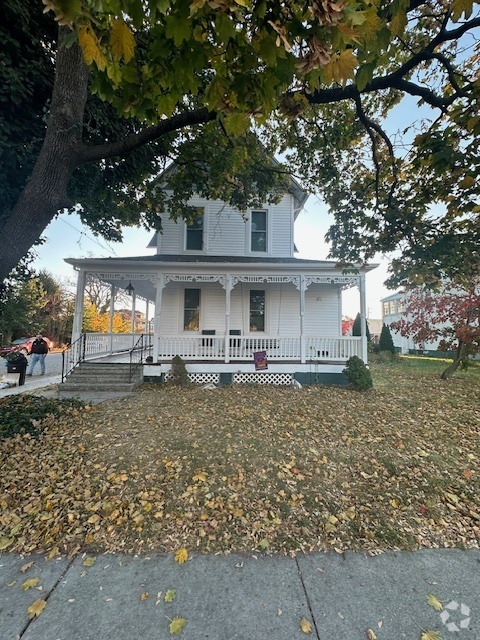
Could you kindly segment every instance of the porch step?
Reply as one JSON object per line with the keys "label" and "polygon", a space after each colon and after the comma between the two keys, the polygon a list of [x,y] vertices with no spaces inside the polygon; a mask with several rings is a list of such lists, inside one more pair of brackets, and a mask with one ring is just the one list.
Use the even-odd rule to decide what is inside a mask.
{"label": "porch step", "polygon": [[119,392],[123,391],[130,392],[143,382],[143,367],[141,364],[133,365],[132,376],[132,380],[130,380],[130,365],[123,363],[111,363],[107,364],[101,363],[82,363],[68,375],[63,384],[59,386],[59,394],[65,393],[86,392],[90,391],[94,392],[113,391]]}

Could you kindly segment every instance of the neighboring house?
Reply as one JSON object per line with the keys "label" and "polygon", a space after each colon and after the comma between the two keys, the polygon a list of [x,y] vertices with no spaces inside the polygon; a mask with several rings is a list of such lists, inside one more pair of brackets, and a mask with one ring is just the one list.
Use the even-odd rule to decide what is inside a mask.
{"label": "neighboring house", "polygon": [[424,342],[421,344],[416,344],[412,338],[402,336],[399,332],[395,331],[391,328],[391,324],[407,317],[404,313],[406,294],[401,291],[386,297],[381,300],[382,308],[382,313],[383,323],[390,328],[393,341],[395,347],[401,354],[434,352],[438,351],[438,341],[434,342]]}
{"label": "neighboring house", "polygon": [[[361,314],[365,317],[365,274],[378,265],[361,266],[357,274],[344,274],[336,262],[295,259],[294,223],[309,195],[292,179],[290,189],[279,202],[240,212],[222,202],[195,197],[188,202],[199,210],[199,216],[192,225],[162,217],[163,233],[155,235],[149,246],[157,251],[154,255],[124,258],[87,259],[66,259],[79,272],[73,340],[80,338],[84,285],[87,275],[93,274],[102,281],[131,292],[134,309],[136,298],[141,297],[154,306],[153,364],[144,366],[146,379],[168,375],[173,356],[182,356],[194,381],[291,383],[294,377],[301,382],[342,382],[345,363],[352,354],[367,360],[366,337],[342,337],[342,289],[358,285]],[[120,349],[119,337],[94,335],[86,337],[86,344],[99,353]],[[266,351],[268,371],[255,371],[254,353]],[[130,346],[138,336],[130,336]]]}

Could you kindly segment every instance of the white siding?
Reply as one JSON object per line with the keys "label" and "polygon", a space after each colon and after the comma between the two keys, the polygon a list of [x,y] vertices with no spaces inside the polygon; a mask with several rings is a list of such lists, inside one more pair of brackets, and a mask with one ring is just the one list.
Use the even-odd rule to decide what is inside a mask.
{"label": "white siding", "polygon": [[334,337],[341,335],[340,326],[340,309],[338,301],[338,291],[336,287],[329,285],[313,285],[307,288],[305,306],[305,335],[311,336]]}
{"label": "white siding", "polygon": [[[244,334],[249,334],[249,293],[251,289],[266,290],[266,327],[265,334],[271,336],[300,336],[300,293],[293,284],[281,284],[269,286],[260,284],[253,286],[238,283],[231,293],[230,329],[239,330]],[[163,291],[160,334],[165,335],[183,334],[183,292],[185,288],[201,288],[200,329],[215,330],[217,335],[225,335],[225,290],[218,284],[198,284],[194,283],[169,283]],[[335,337],[340,335],[339,326],[339,310],[337,289],[331,286],[311,285],[306,293],[305,316],[305,336]]]}
{"label": "white siding", "polygon": [[204,208],[205,212],[204,227],[204,248],[202,252],[185,252],[185,225],[184,221],[174,222],[165,215],[162,219],[163,232],[159,237],[157,245],[157,253],[164,255],[191,254],[200,253],[204,255],[240,256],[249,255],[277,257],[293,257],[293,242],[292,231],[293,209],[293,200],[291,194],[286,194],[278,204],[266,205],[262,208],[269,212],[269,251],[265,254],[250,254],[250,211],[246,212],[243,218],[241,212],[220,201],[210,201],[197,197],[193,198],[189,201],[190,205]]}

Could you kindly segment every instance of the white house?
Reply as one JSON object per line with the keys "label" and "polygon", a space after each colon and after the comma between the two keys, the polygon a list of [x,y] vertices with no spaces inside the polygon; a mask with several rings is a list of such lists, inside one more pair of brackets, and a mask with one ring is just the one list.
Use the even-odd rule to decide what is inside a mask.
{"label": "white house", "polygon": [[[222,381],[291,383],[294,378],[301,382],[342,382],[345,361],[354,354],[367,361],[367,345],[365,337],[341,336],[341,289],[358,286],[361,315],[365,319],[365,274],[378,265],[361,266],[355,274],[346,273],[333,261],[302,260],[294,257],[294,223],[308,196],[293,179],[290,188],[278,204],[266,204],[260,208],[240,212],[220,201],[194,198],[188,203],[198,209],[199,215],[193,224],[171,221],[166,214],[163,219],[163,233],[155,235],[149,246],[157,251],[154,255],[103,259],[66,259],[79,273],[72,343],[81,337],[84,289],[87,276],[91,274],[112,286],[131,290],[134,308],[139,297],[154,307],[152,363],[144,366],[145,379],[164,378],[171,369],[171,360],[176,354],[182,357],[192,378],[197,381]],[[138,336],[111,334],[91,334],[83,338],[88,353],[108,353],[132,347]],[[268,370],[255,369],[254,353],[265,352]]]}

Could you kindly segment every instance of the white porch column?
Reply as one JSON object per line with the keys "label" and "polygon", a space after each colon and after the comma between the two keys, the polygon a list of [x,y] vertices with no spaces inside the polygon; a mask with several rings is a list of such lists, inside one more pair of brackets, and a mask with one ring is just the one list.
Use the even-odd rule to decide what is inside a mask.
{"label": "white porch column", "polygon": [[230,363],[230,323],[231,303],[231,299],[232,279],[231,274],[226,274],[225,279],[225,291],[226,295],[225,304],[225,363]]}
{"label": "white porch column", "polygon": [[115,286],[112,282],[111,286],[111,290],[110,295],[111,295],[109,315],[109,344],[108,348],[111,355],[113,352],[113,324],[114,312],[115,290]]}
{"label": "white porch column", "polygon": [[157,278],[155,283],[156,289],[155,303],[154,322],[154,326],[153,357],[153,361],[154,363],[158,362],[159,356],[159,342],[161,326],[160,327],[160,322],[162,299],[163,289],[165,285],[164,280],[164,275],[160,274]]}
{"label": "white porch column", "polygon": [[366,332],[366,295],[365,276],[364,272],[360,274],[359,280],[360,302],[361,335],[361,345],[362,359],[366,365],[368,361],[367,341]]}
{"label": "white porch column", "polygon": [[149,333],[149,306],[150,302],[148,298],[147,297],[146,303],[145,322],[145,329],[144,333],[147,334]]}
{"label": "white porch column", "polygon": [[86,280],[86,272],[83,270],[79,270],[78,274],[77,283],[76,299],[73,323],[72,332],[72,343],[79,339],[82,332],[82,326],[84,306],[84,295]]}
{"label": "white porch column", "polygon": [[301,362],[303,365],[306,361],[304,328],[305,320],[305,296],[306,286],[305,277],[303,274],[300,278],[300,352]]}

